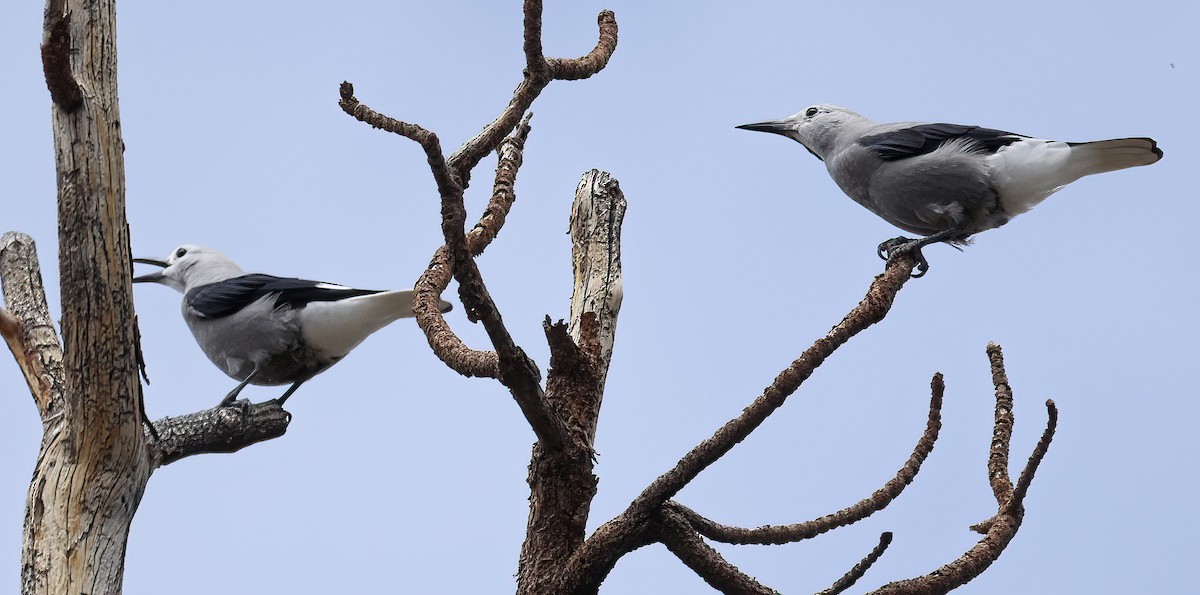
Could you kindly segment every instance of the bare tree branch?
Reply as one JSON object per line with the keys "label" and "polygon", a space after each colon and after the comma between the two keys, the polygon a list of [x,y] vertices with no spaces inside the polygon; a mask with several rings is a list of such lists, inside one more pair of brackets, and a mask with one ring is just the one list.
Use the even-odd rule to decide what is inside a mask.
{"label": "bare tree branch", "polygon": [[[890,583],[871,593],[882,595],[910,594],[918,595],[945,593],[972,580],[987,569],[1001,555],[1018,531],[1024,515],[1023,501],[1036,469],[1047,452],[1056,427],[1057,411],[1052,401],[1047,401],[1048,424],[1018,483],[1018,489],[1008,488],[1007,492],[998,494],[998,511],[994,517],[971,528],[986,534],[979,542],[959,558],[924,576]],[[994,438],[988,462],[989,477],[995,487],[995,477],[1002,476],[1008,481],[1008,469],[997,467],[999,461],[1007,462],[1010,449],[1012,426],[1012,393],[1007,381],[1001,349],[992,342],[987,349],[996,388],[996,410],[994,426]]]}
{"label": "bare tree branch", "polygon": [[855,584],[883,554],[891,543],[893,536],[891,532],[886,532],[881,535],[878,545],[865,557],[848,572],[830,587],[818,593],[818,595],[836,595],[843,592]]}
{"label": "bare tree branch", "polygon": [[375,128],[396,134],[417,142],[426,153],[428,163],[440,193],[444,196],[462,193],[462,187],[454,178],[448,168],[437,135],[417,125],[400,121],[377,112],[360,102],[354,95],[353,84],[344,81],[339,88],[340,96],[339,105],[347,114]]}
{"label": "bare tree branch", "polygon": [[[579,66],[567,67],[554,66],[561,60],[555,59],[548,60],[549,68],[527,66],[525,76],[514,92],[511,100],[501,114],[474,137],[463,144],[448,160],[451,170],[460,175],[465,185],[469,179],[470,172],[480,160],[496,147],[504,136],[517,124],[521,115],[526,112],[540,93],[553,79],[586,78],[604,67],[615,50],[617,42],[617,28],[615,17],[611,11],[602,11],[598,17],[600,28],[600,38],[595,49],[585,57],[580,59]],[[525,0],[525,44],[527,61],[541,53],[541,22],[540,18],[542,2],[538,0]],[[577,74],[582,76],[557,76],[561,67],[564,75]],[[537,17],[529,18],[534,11]]]}
{"label": "bare tree branch", "polygon": [[669,510],[664,510],[662,514],[661,528],[658,537],[662,543],[686,565],[708,584],[722,593],[735,594],[752,594],[773,595],[778,592],[761,584],[753,578],[743,573],[734,565],[725,560],[718,552],[706,543],[681,515]]}
{"label": "bare tree branch", "polygon": [[747,437],[801,385],[829,355],[855,335],[883,318],[889,310],[896,295],[910,276],[914,263],[913,259],[900,257],[889,262],[884,272],[876,277],[863,300],[823,338],[819,339],[785,370],[779,374],[771,385],[738,417],[725,424],[710,437],[684,456],[675,467],[658,478],[636,498],[626,512],[642,514],[657,507],[672,497],[702,471]]}
{"label": "bare tree branch", "polygon": [[292,417],[273,400],[257,404],[246,403],[245,407],[217,407],[177,417],[165,417],[153,423],[160,439],[151,443],[152,468],[157,468],[196,454],[215,453],[231,453],[256,443],[283,436]]}
{"label": "bare tree branch", "polygon": [[1013,488],[1008,468],[1010,443],[1014,424],[1012,391],[1005,373],[1002,349],[998,345],[989,342],[987,350],[992,373],[996,401],[994,434],[990,447],[990,454],[987,469],[990,483],[998,504],[1003,504],[1011,495]]}
{"label": "bare tree branch", "polygon": [[604,10],[598,16],[598,22],[600,33],[598,43],[587,55],[574,59],[550,58],[548,62],[552,76],[556,80],[576,80],[585,79],[597,73],[605,67],[613,54],[617,45],[618,29],[614,14],[610,11]]}
{"label": "bare tree branch", "polygon": [[1047,452],[1056,430],[1058,416],[1058,412],[1053,400],[1047,400],[1046,404],[1048,415],[1048,421],[1047,426],[1021,474],[1010,498],[1005,504],[1006,512],[1010,514],[1023,514],[1021,508],[1036,471]]}
{"label": "bare tree branch", "polygon": [[[583,331],[584,314],[589,312],[595,315],[599,382],[604,383],[612,356],[617,321],[623,297],[623,285],[620,242],[627,202],[616,179],[606,172],[592,169],[584,174],[577,188],[571,212],[572,260],[574,281],[571,304],[570,333],[573,339],[582,345],[586,343]],[[594,416],[598,415],[600,404],[598,400]]]}
{"label": "bare tree branch", "polygon": [[516,128],[501,144],[497,150],[498,160],[492,196],[475,226],[467,235],[467,247],[472,256],[480,256],[497,236],[516,200],[515,185],[516,176],[523,162],[523,150],[531,129],[530,123],[533,113],[527,113]]}
{"label": "bare tree branch", "polygon": [[34,241],[28,235],[16,232],[9,232],[0,237],[0,286],[8,312],[4,314],[3,336],[26,380],[43,421],[61,410],[64,404],[62,399],[65,383],[62,348],[47,303]]}
{"label": "bare tree branch", "polygon": [[941,427],[940,409],[943,401],[944,385],[941,373],[935,374],[931,382],[932,394],[927,426],[909,459],[891,480],[870,496],[849,507],[832,514],[808,522],[779,526],[765,526],[753,529],[718,524],[674,501],[667,504],[682,514],[696,530],[709,539],[734,544],[785,544],[811,538],[833,529],[855,523],[886,507],[913,481],[922,464],[933,448]]}
{"label": "bare tree branch", "polygon": [[896,295],[910,277],[916,263],[910,255],[899,255],[888,261],[884,272],[876,277],[863,300],[837,325],[824,337],[820,339],[776,378],[773,384],[738,417],[726,424],[711,437],[693,449],[670,471],[658,478],[639,495],[624,512],[600,526],[575,552],[564,566],[558,592],[596,589],[620,557],[644,543],[647,519],[705,468],[727,452],[756,428],[837,348],[859,332],[882,319],[889,309]]}

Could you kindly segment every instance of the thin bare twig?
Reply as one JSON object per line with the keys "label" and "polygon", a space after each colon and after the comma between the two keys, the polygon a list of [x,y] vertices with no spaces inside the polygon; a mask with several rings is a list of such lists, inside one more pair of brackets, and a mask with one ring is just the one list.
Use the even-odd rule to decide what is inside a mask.
{"label": "thin bare twig", "polygon": [[843,592],[855,584],[883,554],[889,546],[893,537],[891,531],[881,534],[879,543],[870,553],[830,587],[818,593],[818,595],[836,595]]}
{"label": "thin bare twig", "polygon": [[741,571],[722,557],[719,553],[705,542],[696,531],[690,527],[687,520],[673,511],[664,510],[662,514],[662,525],[658,537],[663,544],[685,564],[713,588],[723,593],[774,595],[776,591],[765,586]]}
{"label": "thin bare twig", "polygon": [[908,460],[892,479],[870,496],[849,507],[832,514],[808,522],[779,526],[765,526],[753,529],[718,524],[688,508],[672,501],[667,504],[682,514],[696,530],[709,539],[732,544],[785,544],[811,538],[833,529],[855,523],[886,507],[911,483],[925,460],[933,448],[941,427],[940,409],[942,405],[944,390],[942,374],[935,374],[931,382],[931,399],[927,427]]}
{"label": "thin bare twig", "polygon": [[1022,514],[1023,502],[1036,472],[1047,452],[1056,430],[1058,416],[1058,412],[1053,400],[1047,400],[1046,404],[1048,416],[1047,426],[1021,474],[1011,496],[1005,505],[1006,513],[1015,515]]}
{"label": "thin bare twig", "polygon": [[1014,424],[1012,391],[1005,373],[1003,355],[1000,345],[989,343],[987,353],[991,367],[996,400],[994,433],[990,448],[989,462],[987,468],[990,483],[998,504],[1003,504],[1010,496],[1013,488],[1008,468],[1010,443]]}
{"label": "thin bare twig", "polygon": [[339,105],[347,114],[375,128],[396,134],[417,142],[426,153],[428,163],[440,193],[444,196],[462,193],[462,185],[456,181],[446,163],[437,135],[419,126],[392,118],[375,111],[360,102],[354,95],[354,87],[350,82],[343,82],[340,86],[340,96]]}

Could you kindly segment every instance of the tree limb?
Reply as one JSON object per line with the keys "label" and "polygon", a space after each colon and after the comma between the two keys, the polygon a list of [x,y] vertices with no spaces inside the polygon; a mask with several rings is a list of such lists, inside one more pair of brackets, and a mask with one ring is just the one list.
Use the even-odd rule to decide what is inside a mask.
{"label": "tree limb", "polygon": [[830,530],[855,523],[886,507],[912,482],[924,461],[932,450],[941,426],[940,410],[942,405],[944,390],[942,374],[935,374],[931,383],[932,394],[927,426],[909,459],[893,478],[870,496],[849,507],[832,514],[808,522],[779,526],[765,526],[753,529],[718,524],[682,505],[672,501],[666,505],[673,508],[685,517],[693,528],[708,539],[734,544],[785,544],[812,538]]}
{"label": "tree limb", "polygon": [[661,542],[686,565],[709,585],[722,593],[776,595],[776,591],[763,585],[724,559],[717,551],[707,544],[682,516],[672,510],[664,510],[662,514],[661,527],[658,537]]}
{"label": "tree limb", "polygon": [[[533,68],[527,65],[525,75],[515,90],[509,103],[497,118],[487,125],[474,137],[466,142],[447,160],[451,170],[460,175],[465,185],[469,178],[469,174],[482,158],[495,148],[501,140],[517,123],[521,115],[526,112],[543,89],[554,79],[586,78],[599,71],[606,65],[617,45],[617,26],[614,13],[604,10],[598,16],[600,37],[596,47],[586,56],[576,61],[553,59],[547,61],[548,67],[539,67],[535,61]],[[541,0],[525,0],[525,45],[527,62],[541,54]],[[555,66],[560,62],[567,62],[570,66]]]}
{"label": "tree limb", "polygon": [[273,400],[255,404],[246,403],[244,407],[217,407],[177,417],[166,417],[153,422],[160,439],[151,443],[151,464],[154,469],[193,455],[209,453],[231,453],[256,443],[279,437],[285,433],[292,416]]}
{"label": "tree limb", "polygon": [[888,262],[884,272],[876,277],[863,300],[823,338],[819,339],[785,370],[779,374],[771,385],[736,418],[727,423],[682,458],[675,467],[658,478],[632,502],[627,512],[641,514],[658,506],[671,498],[701,472],[743,440],[786,400],[835,350],[861,331],[883,319],[890,308],[896,295],[910,276],[914,263],[913,259],[900,257]]}
{"label": "tree limb", "polygon": [[62,349],[46,299],[34,240],[24,233],[9,232],[0,237],[0,286],[8,312],[3,312],[2,334],[25,378],[43,422],[62,410],[64,403],[62,397],[65,387]]}
{"label": "tree limb", "polygon": [[1002,476],[1010,486],[1005,493],[998,494],[998,510],[995,516],[971,529],[986,534],[979,542],[959,558],[926,575],[887,584],[872,593],[881,595],[945,593],[972,580],[987,569],[1001,555],[1018,531],[1024,515],[1023,501],[1029,485],[1053,438],[1057,422],[1057,410],[1052,401],[1047,401],[1048,423],[1020,478],[1016,489],[1012,488],[1006,467],[999,467],[1000,462],[1007,462],[1011,443],[1012,395],[1005,373],[1002,352],[998,345],[990,343],[987,350],[996,387],[996,409],[994,427],[994,437],[988,462],[989,477],[995,487],[995,477]]}
{"label": "tree limb", "polygon": [[[584,348],[595,362],[597,379],[600,386],[604,386],[613,351],[617,321],[623,297],[623,283],[621,259],[621,231],[627,203],[617,180],[608,173],[593,169],[584,174],[577,188],[571,212],[572,259],[574,283],[572,295],[569,332],[574,342]],[[588,444],[593,444],[603,393],[602,389],[585,414],[589,420]]]}

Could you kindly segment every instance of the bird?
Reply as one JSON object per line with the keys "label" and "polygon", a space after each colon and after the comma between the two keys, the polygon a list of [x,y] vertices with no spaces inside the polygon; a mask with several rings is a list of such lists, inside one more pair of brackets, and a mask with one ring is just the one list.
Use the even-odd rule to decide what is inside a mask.
{"label": "bird", "polygon": [[847,196],[898,228],[924,237],[914,240],[902,236],[881,243],[876,250],[882,258],[910,251],[916,259],[913,277],[923,276],[930,266],[920,250],[926,245],[943,242],[957,248],[970,244],[974,234],[1004,225],[1012,218],[1027,211],[1058,190],[1085,176],[1155,163],[1164,155],[1152,138],[1137,137],[1085,142],[1068,142],[1047,140],[979,126],[921,122],[877,123],[846,108],[828,104],[816,104],[783,119],[742,125],[736,128],[782,135],[799,142],[811,153],[824,162],[831,177]]}
{"label": "bird", "polygon": [[[248,384],[268,386],[291,385],[275,402],[281,406],[303,383],[334,365],[370,335],[399,318],[413,317],[413,291],[386,291],[357,289],[329,283],[246,272],[221,252],[194,245],[179,245],[166,260],[134,257],[136,263],[160,266],[162,270],[132,278],[133,283],[156,283],[182,292],[182,316],[203,352],[217,367],[239,383],[217,406],[230,406]],[[442,312],[451,310],[451,304],[441,300],[439,307]]]}

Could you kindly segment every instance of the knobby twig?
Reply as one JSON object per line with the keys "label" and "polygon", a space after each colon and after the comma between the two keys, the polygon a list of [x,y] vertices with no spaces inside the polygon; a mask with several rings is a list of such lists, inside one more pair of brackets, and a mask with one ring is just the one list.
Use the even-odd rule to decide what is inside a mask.
{"label": "knobby twig", "polygon": [[753,529],[729,526],[716,523],[688,508],[672,501],[667,504],[682,514],[697,531],[709,539],[734,544],[785,544],[812,538],[836,528],[855,523],[888,506],[913,480],[933,448],[941,427],[940,412],[943,400],[944,386],[942,374],[935,374],[931,382],[931,399],[927,427],[908,460],[892,479],[870,496],[849,507],[832,514],[808,522],[779,526],[765,526]]}
{"label": "knobby twig", "polygon": [[1047,427],[1014,488],[1008,474],[1007,463],[1010,451],[1012,428],[1012,392],[1007,380],[1001,347],[992,342],[987,349],[995,387],[996,407],[993,437],[988,463],[989,478],[994,488],[998,485],[1007,487],[996,492],[998,510],[995,516],[971,528],[986,535],[959,558],[926,575],[890,583],[873,592],[880,595],[945,593],[972,580],[987,569],[1002,553],[1015,536],[1022,522],[1024,512],[1023,503],[1029,485],[1053,438],[1057,422],[1057,409],[1052,401],[1047,401],[1048,419]]}
{"label": "knobby twig", "polygon": [[881,535],[878,545],[865,557],[841,578],[828,588],[818,593],[818,595],[835,595],[843,592],[855,584],[883,554],[889,546],[893,537],[892,533],[886,532]]}

